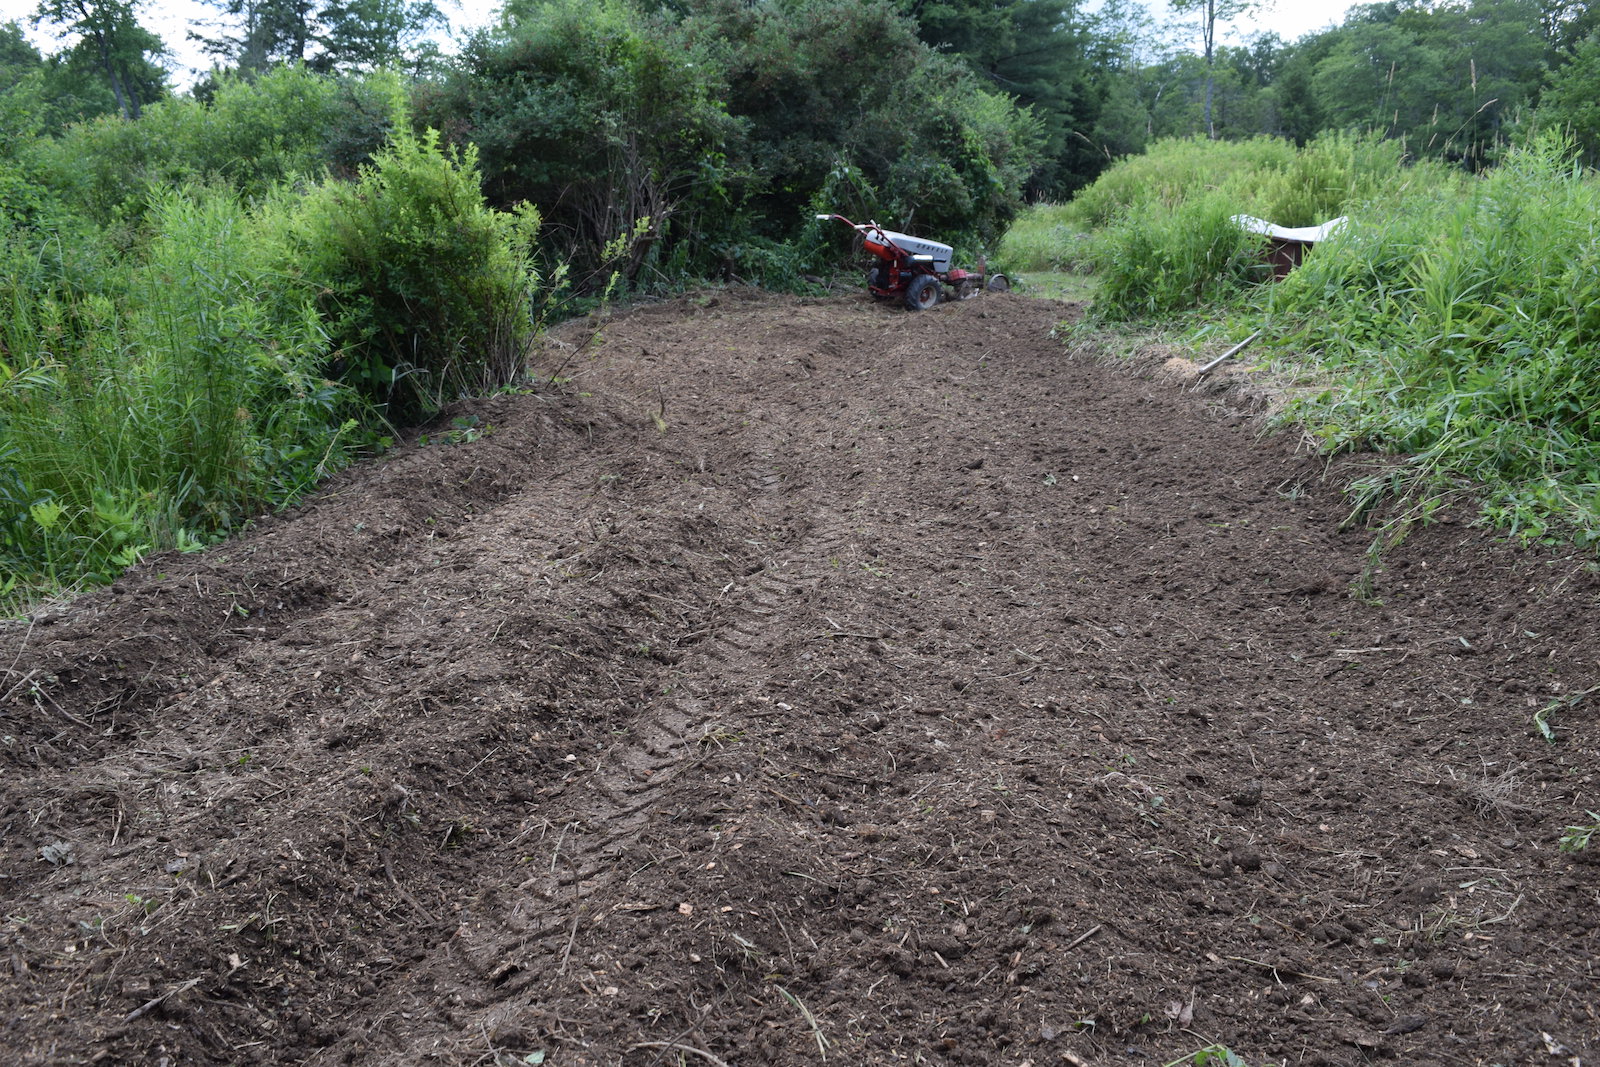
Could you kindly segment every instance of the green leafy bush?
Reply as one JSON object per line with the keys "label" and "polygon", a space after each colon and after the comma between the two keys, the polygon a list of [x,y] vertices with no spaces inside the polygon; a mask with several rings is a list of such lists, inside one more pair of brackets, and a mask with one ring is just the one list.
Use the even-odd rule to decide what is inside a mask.
{"label": "green leafy bush", "polygon": [[391,130],[407,125],[403,88],[393,76],[381,73],[358,79],[340,79],[282,66],[252,80],[229,76],[214,87],[208,102],[188,97],[164,99],[146,107],[137,123],[109,115],[71,127],[59,137],[38,143],[33,164],[43,183],[57,193],[75,219],[104,227],[141,220],[150,197],[172,187],[198,181],[218,182],[248,198],[261,198],[274,183],[292,178],[315,179],[327,171],[350,175],[385,142]]}
{"label": "green leafy bush", "polygon": [[28,160],[39,142],[42,125],[41,113],[43,105],[40,90],[43,75],[30,73],[11,85],[0,84],[0,230],[15,224],[32,224],[43,214],[52,194],[33,172]]}
{"label": "green leafy bush", "polygon": [[508,6],[505,27],[473,37],[450,75],[417,91],[416,123],[442,130],[451,143],[476,146],[489,196],[496,204],[536,203],[548,220],[548,236],[560,259],[571,260],[580,288],[604,289],[614,270],[631,279],[677,235],[690,236],[706,225],[706,213],[724,208],[730,169],[726,151],[741,127],[723,108],[724,85],[716,63],[623,0],[553,0]]}
{"label": "green leafy bush", "polygon": [[442,150],[431,132],[419,137],[399,136],[350,182],[327,182],[304,193],[286,192],[274,202],[272,252],[278,268],[320,311],[339,375],[397,425],[419,420],[459,394],[501,386],[516,378],[533,326],[531,309],[538,283],[532,251],[540,215],[529,206],[502,213],[484,204],[474,149]]}
{"label": "green leafy bush", "polygon": [[961,245],[993,244],[1021,203],[1021,190],[1041,160],[1039,124],[1002,95],[991,92],[959,61],[931,52],[887,0],[782,0],[766,4],[707,0],[648,15],[626,0],[534,0],[508,5],[503,28],[470,41],[453,73],[416,95],[417,122],[443,130],[450,141],[478,145],[490,198],[500,205],[532,200],[546,214],[546,241],[582,290],[610,285],[614,272],[636,282],[683,272],[793,284],[799,271],[832,265],[849,247],[842,231],[818,229],[809,216],[821,209],[848,212]]}
{"label": "green leafy bush", "polygon": [[1093,229],[1091,260],[1103,281],[1096,312],[1115,319],[1164,315],[1238,296],[1252,284],[1272,277],[1262,261],[1263,239],[1238,232],[1227,220],[1241,213],[1288,226],[1317,224],[1345,214],[1379,194],[1389,195],[1414,180],[1449,190],[1460,181],[1435,163],[1403,168],[1397,143],[1330,135],[1298,150],[1288,143],[1266,138],[1234,143],[1192,139],[1158,142],[1146,155],[1118,163],[1067,206],[1066,219]]}
{"label": "green leafy bush", "polygon": [[[1043,161],[1041,124],[1006,97],[992,92],[961,61],[931,51],[917,37],[914,25],[887,3],[846,0],[793,0],[757,5],[715,0],[696,6],[681,32],[714,54],[727,72],[729,112],[748,122],[749,134],[741,147],[752,179],[741,189],[748,226],[764,236],[807,244],[808,216],[818,209],[852,212],[959,246],[993,247],[1022,203],[1022,189]],[[848,199],[825,202],[818,194],[839,183],[840,174],[850,174]]]}
{"label": "green leafy bush", "polygon": [[1088,234],[1077,224],[1069,205],[1043,203],[1034,205],[1024,211],[1006,232],[999,246],[999,257],[1008,271],[1085,271],[1093,269],[1087,258],[1089,253]]}
{"label": "green leafy bush", "polygon": [[1600,164],[1600,32],[1594,32],[1576,44],[1567,61],[1551,70],[1546,77],[1546,87],[1539,100],[1537,116],[1540,125],[1568,132],[1573,137],[1589,166]]}
{"label": "green leafy bush", "polygon": [[1153,317],[1215,301],[1271,277],[1271,268],[1262,257],[1263,238],[1240,229],[1232,220],[1237,210],[1232,197],[1214,190],[1171,207],[1151,206],[1140,213],[1123,215],[1095,236],[1093,257],[1101,284],[1094,305],[1097,314],[1123,319]]}

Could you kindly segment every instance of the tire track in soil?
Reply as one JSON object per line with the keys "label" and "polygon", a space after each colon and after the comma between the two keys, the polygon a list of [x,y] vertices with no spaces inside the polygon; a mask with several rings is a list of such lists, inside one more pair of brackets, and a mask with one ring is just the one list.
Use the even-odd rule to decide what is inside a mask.
{"label": "tire track in soil", "polygon": [[[418,560],[416,552],[399,551],[387,561],[341,552],[334,569],[347,579],[337,594],[322,598],[322,605],[301,604],[298,619],[275,619],[280,629],[292,624],[296,632],[282,641],[264,638],[238,655],[234,645],[217,646],[209,668],[201,660],[185,665],[196,675],[209,678],[196,692],[180,693],[159,708],[161,714],[131,750],[114,751],[75,775],[67,796],[115,796],[115,828],[100,827],[112,840],[104,855],[85,847],[78,852],[83,863],[118,860],[117,844],[124,820],[151,823],[164,841],[177,832],[190,839],[233,837],[231,847],[195,849],[207,853],[204,871],[212,886],[237,887],[244,906],[224,910],[242,913],[209,920],[202,913],[207,910],[199,898],[163,902],[156,941],[132,948],[148,962],[183,939],[185,930],[170,930],[171,938],[161,937],[162,928],[176,928],[184,919],[241,930],[265,910],[277,895],[291,895],[308,878],[305,871],[279,877],[246,874],[244,887],[234,864],[256,866],[264,855],[309,862],[312,896],[328,908],[350,907],[349,895],[368,896],[344,871],[353,833],[324,841],[322,827],[301,825],[291,811],[289,825],[273,825],[237,836],[209,810],[219,798],[227,805],[261,803],[294,791],[296,811],[322,810],[364,822],[375,818],[387,833],[421,814],[408,808],[411,796],[428,796],[428,784],[380,774],[389,787],[366,791],[371,782],[352,772],[331,777],[316,773],[283,781],[296,759],[320,749],[385,749],[384,739],[398,731],[429,728],[428,697],[419,699],[410,684],[392,684],[365,669],[365,659],[390,651],[386,635],[400,616],[432,613],[446,626],[453,611],[437,609],[428,588],[416,589],[421,573],[451,574],[468,572],[483,564],[484,542],[504,544],[506,535],[493,529],[501,521],[509,529],[523,524],[525,503],[517,498],[482,513],[483,499],[427,498],[411,501],[416,540],[453,539]],[[368,848],[368,868],[380,868],[389,900],[378,904],[374,920],[390,924],[401,917],[405,929],[438,925],[435,910],[417,900],[425,894],[420,883],[405,889],[395,872],[410,867],[388,847]],[[292,662],[295,675],[313,682],[279,694],[275,705],[260,710],[267,730],[249,729],[242,739],[232,707],[250,704],[264,688],[263,677],[279,673]],[[338,507],[311,510],[315,518],[302,517],[290,550],[306,550],[315,560],[318,530],[360,529],[375,513],[356,509],[344,514]],[[452,691],[497,679],[439,668],[462,649],[456,646],[417,665],[447,675],[426,684],[442,700],[450,700]],[[239,764],[255,757],[283,768],[250,782],[202,783],[199,778],[229,778],[231,759],[216,754],[221,747],[244,753]],[[202,589],[198,572],[165,583],[179,587],[176,599],[205,603],[208,612],[227,618],[238,597],[188,597],[187,588]],[[60,807],[59,786],[27,795],[18,790],[7,809],[47,812]],[[586,509],[575,498],[587,493],[594,476],[578,472],[586,485],[542,502],[540,510],[582,515]],[[159,782],[176,770],[195,774],[195,787],[183,791],[185,797],[204,797],[203,806],[169,794]],[[264,556],[275,567],[284,546],[270,531],[242,551],[244,557]],[[114,996],[117,969],[130,946],[116,945],[122,952],[105,975],[105,989]],[[269,935],[252,938],[250,948],[264,948],[269,940],[284,939],[284,930],[273,921]],[[433,476],[448,486],[466,484],[455,481],[450,468],[464,465],[446,461]],[[54,828],[61,836],[79,839],[92,823],[71,829],[64,818]],[[549,547],[550,538],[542,533],[520,547],[536,554]],[[223,584],[238,587],[241,571],[217,566]],[[386,609],[385,600],[405,590],[418,597]],[[137,886],[150,879],[147,872],[132,873],[124,884]],[[96,927],[104,911],[79,910]],[[391,755],[389,760],[371,759],[372,766],[409,762]],[[314,722],[295,721],[296,710],[316,714]],[[195,870],[180,861],[170,870],[177,875]],[[330,863],[324,854],[331,843],[341,855]],[[519,553],[498,556],[500,563],[516,563]],[[309,1031],[316,1027],[301,1013],[299,1027]],[[314,929],[301,933],[322,949]],[[558,563],[566,564],[580,554],[561,556],[557,547]],[[137,810],[146,801],[160,811]],[[456,522],[437,521],[452,511]],[[389,545],[399,548],[383,526]],[[612,653],[602,642],[601,655]],[[247,582],[256,572],[244,571]],[[447,592],[436,599],[448,603]]]}
{"label": "tire track in soil", "polygon": [[[118,1062],[502,1063],[654,1064],[684,1045],[739,1063],[850,1063],[1170,1060],[1212,1036],[1261,1061],[1463,1063],[1547,1055],[1541,1032],[1585,1055],[1585,1007],[1576,994],[1596,954],[1592,867],[1554,853],[1549,829],[1581,807],[1596,748],[1592,723],[1572,715],[1555,749],[1515,726],[1553,694],[1582,692],[1599,644],[1594,575],[1560,557],[1509,557],[1459,526],[1416,532],[1377,575],[1384,605],[1338,595],[1363,564],[1366,537],[1334,533],[1341,503],[1281,441],[1253,446],[1238,411],[1204,414],[1162,382],[1067,359],[1049,337],[1049,306],[993,297],[913,317],[858,301],[813,302],[725,295],[640,310],[605,324],[603,345],[568,364],[597,402],[499,397],[480,410],[497,431],[460,447],[415,449],[347,477],[302,512],[195,560],[166,559],[74,605],[2,661],[44,677],[82,728],[16,699],[5,705],[8,741],[0,793],[0,966],[12,961],[3,1044],[31,1063],[100,1053]],[[106,734],[105,694],[131,693],[128,718]],[[38,850],[55,839],[74,844],[78,862],[52,868]],[[269,591],[287,579],[306,594],[280,607]]]}
{"label": "tire track in soil", "polygon": [[[673,697],[649,701],[629,725],[624,739],[608,747],[596,768],[573,784],[584,789],[560,816],[543,815],[554,836],[549,868],[518,886],[516,891],[550,902],[552,912],[531,928],[522,928],[516,903],[505,914],[463,924],[456,934],[457,944],[486,988],[470,1003],[490,1045],[515,1044],[525,1028],[506,1021],[527,1010],[520,1002],[563,982],[589,903],[629,880],[625,859],[648,827],[687,805],[673,790],[703,763],[701,746],[718,744],[718,728],[725,728],[726,679],[734,678],[756,693],[765,685],[769,624],[806,584],[786,573],[791,557],[804,551],[826,553],[844,540],[836,532],[817,542],[815,526],[803,512],[804,467],[793,458],[793,434],[769,427],[737,447],[709,450],[691,458],[703,474],[708,458],[738,492],[734,508],[743,524],[723,534],[749,549],[692,625],[693,644],[671,666]],[[383,1034],[368,1032],[328,1050],[321,1059],[370,1058],[385,1046]],[[403,1060],[416,1038],[394,1038],[396,1063]],[[457,977],[449,946],[432,961]],[[611,910],[631,908],[612,891]],[[688,782],[691,792],[704,785]]]}

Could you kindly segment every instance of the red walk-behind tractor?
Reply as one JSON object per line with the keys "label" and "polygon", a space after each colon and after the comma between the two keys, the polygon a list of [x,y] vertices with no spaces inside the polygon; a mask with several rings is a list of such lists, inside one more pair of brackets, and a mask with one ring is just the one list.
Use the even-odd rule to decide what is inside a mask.
{"label": "red walk-behind tractor", "polygon": [[865,250],[878,259],[868,273],[868,289],[875,298],[900,298],[910,311],[924,310],[932,307],[945,298],[945,287],[949,286],[953,299],[964,300],[973,297],[981,290],[1004,291],[1009,289],[1009,281],[1002,273],[985,277],[983,261],[976,272],[950,268],[953,250],[949,245],[884,229],[875,222],[856,224],[839,214],[818,214],[818,220],[837,220],[860,234]]}

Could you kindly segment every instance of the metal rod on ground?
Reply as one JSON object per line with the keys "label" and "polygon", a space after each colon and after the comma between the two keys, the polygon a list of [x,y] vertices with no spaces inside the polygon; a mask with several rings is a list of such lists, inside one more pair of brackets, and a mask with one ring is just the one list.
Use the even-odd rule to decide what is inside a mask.
{"label": "metal rod on ground", "polygon": [[1258,330],[1217,358],[1200,369],[1195,376],[1197,380],[1204,377],[1220,364],[1238,354],[1260,337],[1263,331]]}

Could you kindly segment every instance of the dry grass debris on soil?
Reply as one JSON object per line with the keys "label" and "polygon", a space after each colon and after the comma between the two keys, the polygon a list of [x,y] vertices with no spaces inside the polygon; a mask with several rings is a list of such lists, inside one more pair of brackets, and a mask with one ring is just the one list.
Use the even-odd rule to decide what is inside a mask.
{"label": "dry grass debris on soil", "polygon": [[1337,530],[1344,507],[1315,460],[1157,374],[1070,358],[1049,333],[1063,306],[999,295],[912,315],[855,297],[822,301],[726,292],[637,309],[551,349],[566,386],[472,405],[482,433],[437,437],[342,477],[308,505],[200,556],[156,558],[107,589],[0,630],[0,938],[6,1063],[172,1064],[1161,1064],[1216,1041],[1255,1063],[1576,1063],[1599,1056],[1600,849],[1558,851],[1560,830],[1594,809],[1597,731],[1590,702],[1558,703],[1548,744],[1532,716],[1595,683],[1599,583],[1588,561],[1508,548],[1451,522],[1416,532],[1384,559],[1367,599],[1351,596],[1371,535]]}

